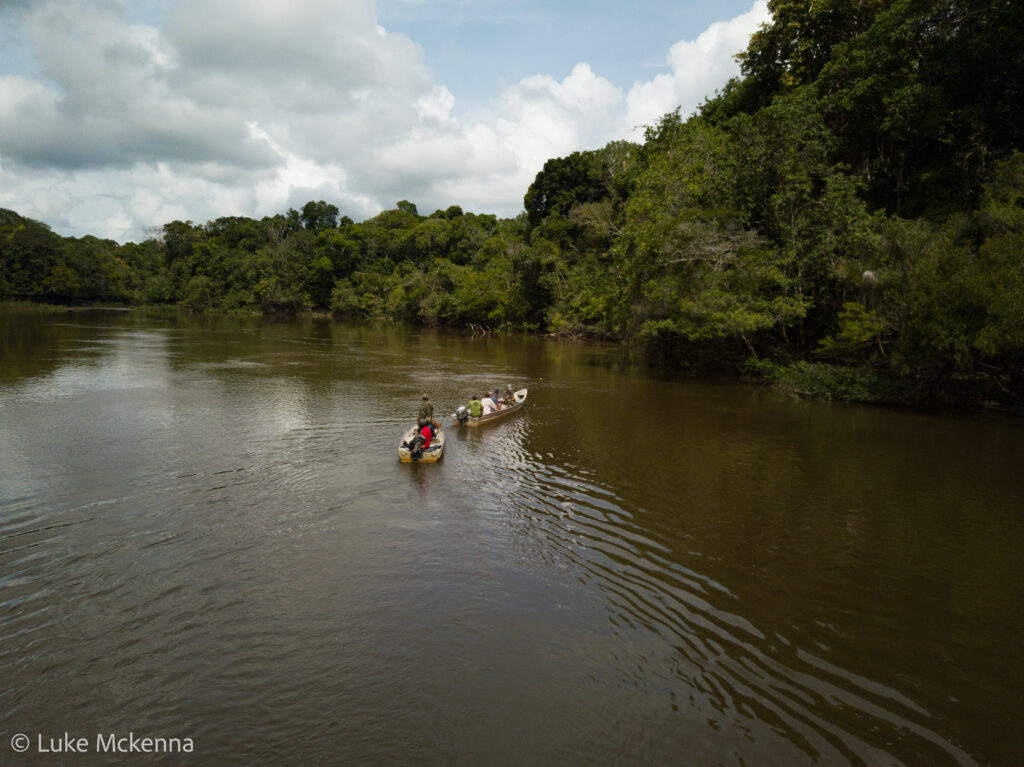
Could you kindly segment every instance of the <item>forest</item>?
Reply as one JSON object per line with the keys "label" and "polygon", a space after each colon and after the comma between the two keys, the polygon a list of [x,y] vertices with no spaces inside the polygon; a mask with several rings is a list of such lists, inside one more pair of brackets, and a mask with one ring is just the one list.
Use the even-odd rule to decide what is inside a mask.
{"label": "forest", "polygon": [[643,143],[619,142],[547,161],[524,196],[524,212],[512,220],[450,208],[424,215],[408,200],[358,223],[322,199],[262,220],[231,216],[200,224],[174,220],[140,244],[58,236],[44,224],[0,209],[0,299],[60,304],[176,305],[197,311],[330,312],[342,318],[397,321],[499,332],[523,331],[617,340],[636,360],[699,374],[754,376],[809,396],[934,407],[1024,408],[1024,4],[1011,0],[770,0],[771,19],[738,55],[742,73],[690,116],[670,112],[646,130]]}

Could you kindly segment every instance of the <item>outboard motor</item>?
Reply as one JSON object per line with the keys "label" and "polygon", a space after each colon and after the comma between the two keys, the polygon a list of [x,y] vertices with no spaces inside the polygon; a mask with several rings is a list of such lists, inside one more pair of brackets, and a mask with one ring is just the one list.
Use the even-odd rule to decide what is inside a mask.
{"label": "outboard motor", "polygon": [[456,411],[455,416],[458,424],[463,426],[467,423],[469,416],[469,412],[467,406],[460,406]]}

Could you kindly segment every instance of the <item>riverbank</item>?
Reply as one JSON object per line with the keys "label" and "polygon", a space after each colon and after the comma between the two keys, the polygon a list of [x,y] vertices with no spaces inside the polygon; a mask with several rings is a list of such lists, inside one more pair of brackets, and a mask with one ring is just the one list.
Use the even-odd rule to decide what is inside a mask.
{"label": "riverbank", "polygon": [[776,390],[803,398],[934,411],[986,411],[1024,417],[1024,404],[1008,394],[994,378],[976,374],[927,379],[896,375],[888,370],[847,367],[804,361],[783,365],[767,360],[749,360],[745,371],[750,381],[770,386]]}
{"label": "riverbank", "polygon": [[50,304],[19,300],[2,300],[0,304],[0,313],[45,314],[53,314],[90,311],[98,308],[109,309],[122,309],[126,310],[132,307],[118,306],[91,306]]}
{"label": "riverbank", "polygon": [[[957,411],[990,411],[1024,416],[1024,402],[1018,401],[997,381],[985,375],[937,376],[927,379],[898,376],[887,369],[845,366],[802,360],[788,363],[750,358],[741,366],[730,369],[729,375],[800,398],[922,410]],[[312,319],[321,321],[350,320],[328,310],[300,309],[284,312],[267,312],[255,307],[227,309],[210,308],[201,310],[168,304],[136,305],[113,304],[67,305],[16,300],[0,301],[0,314],[58,314],[97,311],[118,311],[142,313],[171,312],[194,316],[249,318],[279,318]],[[443,326],[448,330],[464,330],[474,336],[527,334],[568,342],[598,341],[618,344],[626,355],[630,349],[622,339],[594,338],[581,334],[534,333],[505,326],[483,329],[479,327],[459,328]],[[690,373],[693,378],[702,379],[709,375],[689,366],[677,364],[666,366],[664,359],[655,360],[636,354],[628,354],[632,365],[647,367],[660,367],[670,374]],[[396,324],[396,320],[384,318],[384,324]],[[718,370],[712,377],[719,378],[724,371]]]}

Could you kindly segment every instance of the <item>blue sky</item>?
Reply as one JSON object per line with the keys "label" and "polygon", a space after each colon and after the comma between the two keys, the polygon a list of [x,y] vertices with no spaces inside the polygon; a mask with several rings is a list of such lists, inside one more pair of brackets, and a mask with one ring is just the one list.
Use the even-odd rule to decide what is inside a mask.
{"label": "blue sky", "polygon": [[161,0],[0,0],[0,205],[49,224],[60,233],[137,241],[171,220],[203,222],[225,215],[269,216],[323,198],[357,221],[408,198],[424,212],[457,204],[467,210],[513,216],[521,210],[523,195],[545,160],[619,139],[639,139],[643,127],[678,106],[687,114],[738,72],[733,58],[767,16],[766,0],[722,0],[715,4],[642,0],[628,4],[604,1],[547,3],[536,0]]}
{"label": "blue sky", "polygon": [[715,22],[731,19],[751,9],[749,0],[693,1],[637,0],[627,3],[609,0],[510,1],[486,0],[442,0],[419,2],[404,0],[378,0],[378,18],[389,31],[405,33],[425,48],[429,68],[457,97],[457,105],[468,110],[526,77],[540,73],[567,74],[577,62],[587,61],[595,72],[624,88],[666,70],[665,55],[677,41],[694,39]]}

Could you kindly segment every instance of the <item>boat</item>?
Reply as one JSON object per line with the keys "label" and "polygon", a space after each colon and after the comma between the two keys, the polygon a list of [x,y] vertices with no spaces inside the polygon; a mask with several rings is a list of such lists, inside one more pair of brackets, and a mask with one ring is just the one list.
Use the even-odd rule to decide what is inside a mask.
{"label": "boat", "polygon": [[445,437],[444,429],[435,421],[438,428],[429,448],[421,449],[422,439],[417,426],[411,427],[403,436],[398,449],[399,460],[404,463],[419,462],[427,463],[439,461],[443,456]]}
{"label": "boat", "polygon": [[526,403],[528,389],[524,389],[514,392],[515,404],[503,406],[498,410],[479,416],[470,416],[465,407],[460,407],[458,411],[452,415],[452,425],[478,427],[499,420],[519,411]]}

